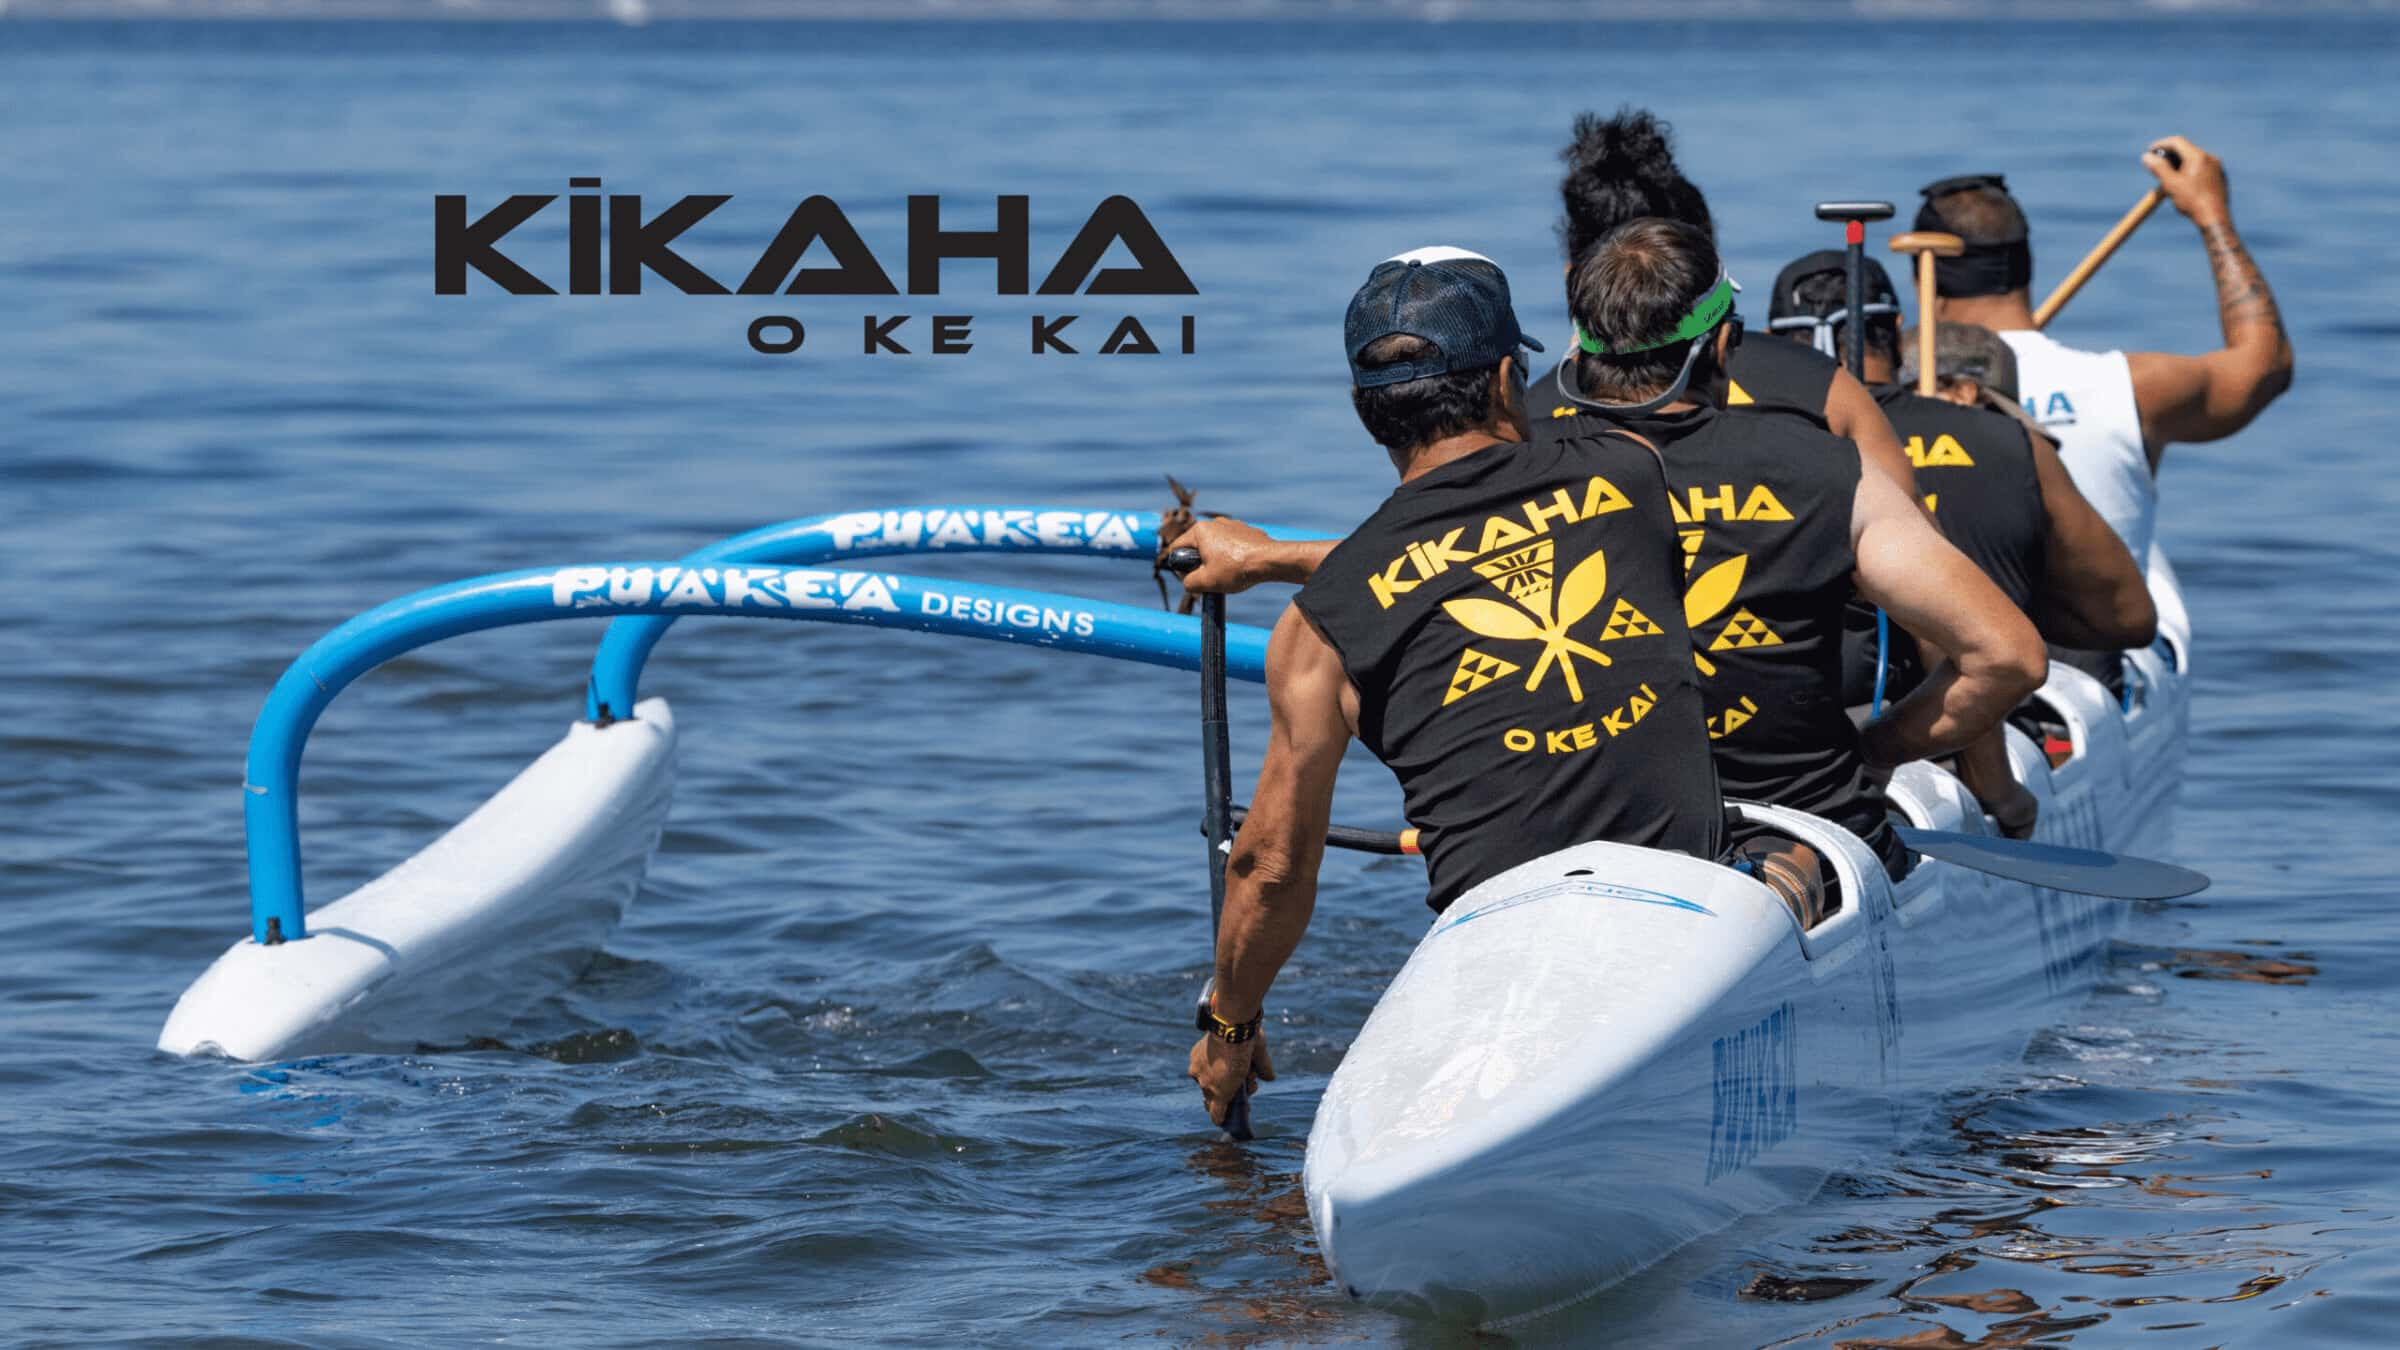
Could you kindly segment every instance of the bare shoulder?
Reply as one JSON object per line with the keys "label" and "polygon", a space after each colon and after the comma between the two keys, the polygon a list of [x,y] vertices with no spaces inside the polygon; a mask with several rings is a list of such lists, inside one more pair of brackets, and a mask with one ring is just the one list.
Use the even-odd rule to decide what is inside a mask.
{"label": "bare shoulder", "polygon": [[1270,708],[1278,726],[1284,730],[1343,736],[1356,733],[1358,699],[1338,650],[1297,603],[1287,605],[1269,637],[1265,666]]}

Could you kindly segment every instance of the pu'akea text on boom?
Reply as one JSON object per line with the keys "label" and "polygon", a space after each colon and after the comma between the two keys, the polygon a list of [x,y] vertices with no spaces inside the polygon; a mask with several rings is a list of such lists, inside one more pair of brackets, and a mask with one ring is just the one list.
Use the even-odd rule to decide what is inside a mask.
{"label": "pu'akea text on boom", "polygon": [[[988,229],[944,228],[942,199],[932,194],[907,197],[906,292],[832,198],[813,194],[794,207],[742,277],[731,287],[677,251],[676,242],[733,198],[728,194],[689,194],[648,213],[639,194],[602,194],[597,177],[569,179],[565,295],[641,294],[647,277],[689,295],[895,296],[940,294],[942,263],[952,260],[989,260],[997,295],[1190,296],[1198,289],[1139,205],[1128,196],[1109,196],[1095,207],[1037,286],[1031,285],[1030,197],[1006,194],[995,199]],[[472,271],[510,295],[558,295],[557,272],[538,273],[525,254],[503,251],[509,235],[559,200],[554,194],[514,194],[476,215],[463,193],[435,196],[435,293],[465,296]],[[959,354],[971,349],[969,315],[926,315],[922,344],[900,342],[914,315],[861,315],[862,352]],[[783,354],[800,349],[807,333],[798,318],[767,314],[749,324],[748,341],[760,353]],[[1106,330],[1089,329],[1103,354],[1155,354],[1163,350],[1136,316],[1127,314]],[[1067,332],[1081,315],[1032,315],[1028,336],[1032,352],[1080,354]],[[1179,341],[1164,350],[1194,350],[1194,316],[1174,315]],[[1100,260],[1119,243],[1136,265],[1101,268]],[[813,248],[822,260],[802,266]]]}

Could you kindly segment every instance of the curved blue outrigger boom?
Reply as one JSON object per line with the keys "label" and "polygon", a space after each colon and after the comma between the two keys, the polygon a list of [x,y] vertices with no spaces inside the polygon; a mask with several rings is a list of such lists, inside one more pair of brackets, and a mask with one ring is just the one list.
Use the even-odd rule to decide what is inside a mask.
{"label": "curved blue outrigger boom", "polygon": [[[611,626],[593,667],[588,714],[601,721],[630,716],[643,663],[668,625],[685,615],[788,619],[879,626],[1041,646],[1196,671],[1201,656],[1198,621],[1152,609],[1012,588],[800,565],[817,561],[933,551],[1057,552],[1150,559],[1156,553],[1157,514],[1046,508],[960,506],[810,517],[731,538],[680,561],[587,564],[494,574],[416,592],[358,615],[312,644],[279,678],[254,724],[245,770],[245,813],[254,940],[271,944],[306,936],[297,821],[297,775],[306,739],[322,712],[348,683],[395,656],[445,638],[498,627],[581,617],[627,618]],[[1262,682],[1267,631],[1236,625],[1228,630],[1227,671],[1232,678]],[[1273,530],[1279,538],[1323,538],[1303,531]]]}
{"label": "curved blue outrigger boom", "polygon": [[[912,554],[983,552],[1028,552],[1131,558],[1148,562],[1157,555],[1160,514],[1006,505],[916,507],[841,513],[799,518],[725,539],[686,556],[685,564],[734,562],[793,566]],[[595,658],[587,691],[586,720],[623,715],[634,706],[645,660],[677,615],[631,617],[609,625]],[[1323,539],[1335,536],[1268,526],[1267,533],[1280,539]]]}

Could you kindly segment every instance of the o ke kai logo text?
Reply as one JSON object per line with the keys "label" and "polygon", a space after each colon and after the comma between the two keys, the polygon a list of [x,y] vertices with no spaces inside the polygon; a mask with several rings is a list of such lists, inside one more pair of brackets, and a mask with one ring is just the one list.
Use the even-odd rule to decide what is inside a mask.
{"label": "o ke kai logo text", "polygon": [[[678,251],[677,242],[731,199],[731,194],[687,195],[652,213],[637,194],[601,194],[598,178],[571,178],[567,209],[565,295],[633,295],[651,280],[688,295],[898,296],[893,275],[832,198],[815,194],[798,203],[732,286]],[[997,196],[988,229],[945,226],[940,196],[907,197],[906,295],[938,296],[946,261],[989,261],[999,296],[1192,296],[1198,289],[1137,203],[1121,194],[1101,201],[1040,280],[1032,285],[1029,196]],[[466,295],[472,272],[512,296],[560,295],[555,266],[545,275],[522,249],[503,251],[510,235],[557,202],[557,194],[514,194],[475,215],[463,193],[435,196],[434,288],[437,295]],[[925,339],[912,335],[913,314],[867,313],[860,320],[862,354],[964,354],[974,348],[973,315],[929,315]],[[765,314],[749,324],[748,341],[761,354],[780,355],[801,350],[808,334],[798,317]],[[1029,350],[1035,354],[1083,354],[1073,329],[1081,314],[1030,315]],[[1102,355],[1157,355],[1164,350],[1138,316],[1125,313],[1094,349]],[[1195,316],[1176,315],[1180,353],[1195,350]],[[1121,244],[1135,266],[1099,266],[1112,247]]]}

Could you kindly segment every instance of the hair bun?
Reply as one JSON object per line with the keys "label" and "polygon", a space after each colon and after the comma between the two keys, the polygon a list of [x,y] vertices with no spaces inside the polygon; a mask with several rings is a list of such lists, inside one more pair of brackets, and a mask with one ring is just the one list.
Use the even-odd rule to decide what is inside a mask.
{"label": "hair bun", "polygon": [[1654,181],[1678,177],[1671,141],[1671,128],[1646,110],[1626,106],[1607,119],[1589,111],[1578,115],[1574,124],[1572,142],[1560,153],[1574,177],[1626,177]]}

